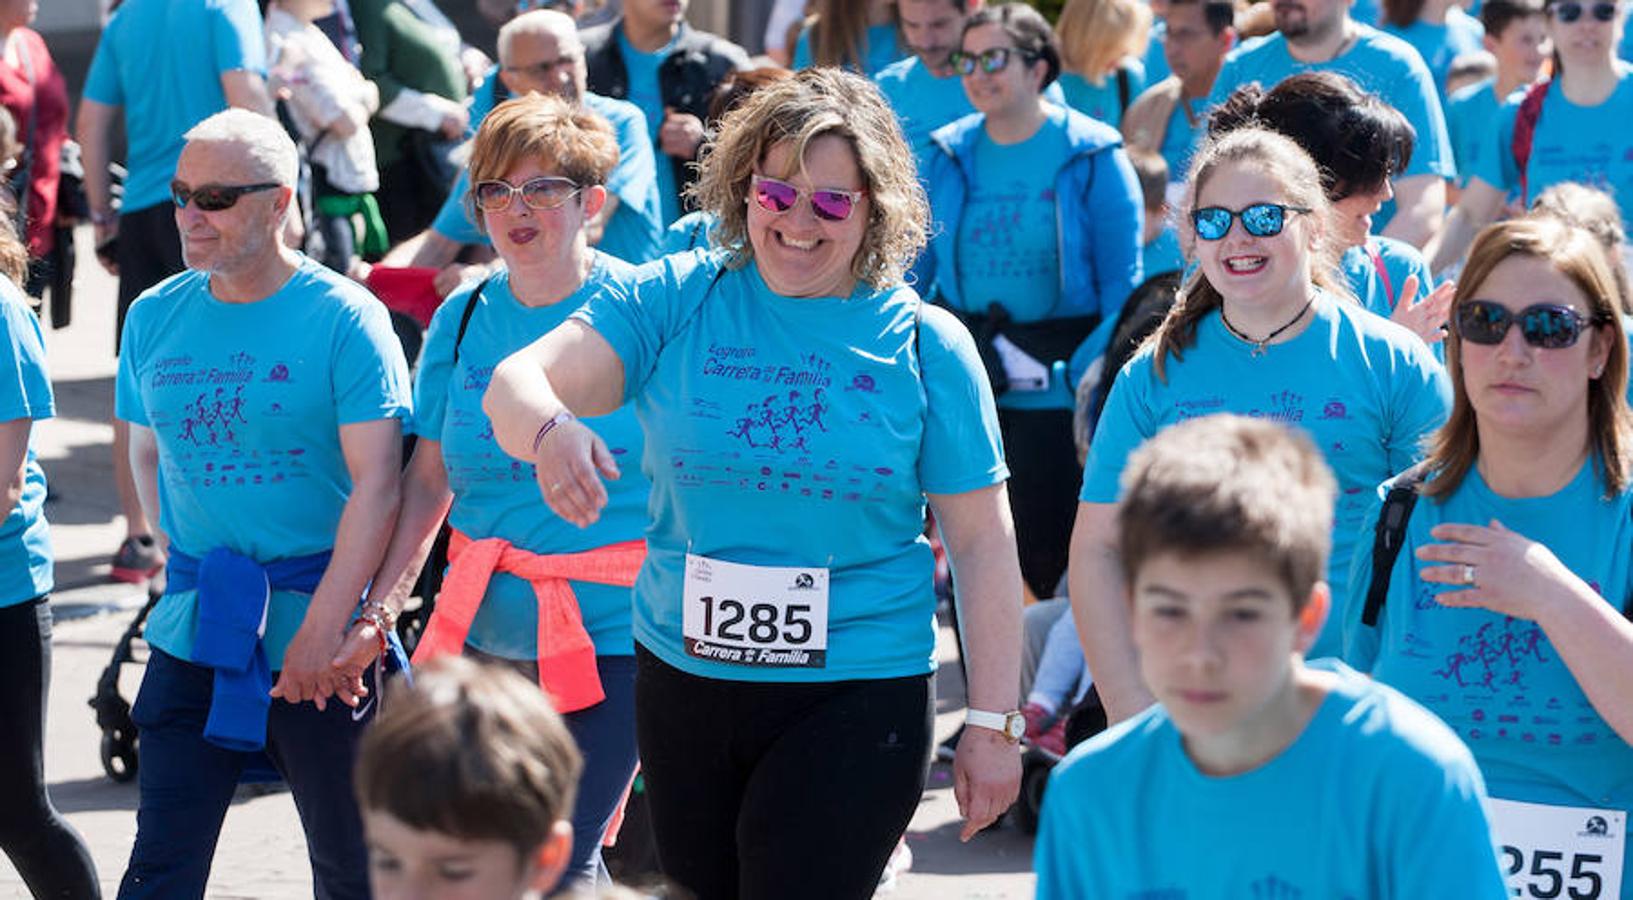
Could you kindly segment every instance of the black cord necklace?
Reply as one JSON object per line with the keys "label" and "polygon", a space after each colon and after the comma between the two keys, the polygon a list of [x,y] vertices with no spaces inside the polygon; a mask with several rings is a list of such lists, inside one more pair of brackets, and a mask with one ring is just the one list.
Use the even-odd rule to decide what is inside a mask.
{"label": "black cord necklace", "polygon": [[1315,296],[1311,295],[1295,316],[1283,325],[1272,331],[1262,340],[1253,338],[1244,333],[1231,324],[1225,313],[1224,303],[1220,305],[1221,320],[1229,332],[1241,341],[1253,345],[1252,356],[1257,357],[1263,356],[1269,343],[1300,321],[1312,305]]}

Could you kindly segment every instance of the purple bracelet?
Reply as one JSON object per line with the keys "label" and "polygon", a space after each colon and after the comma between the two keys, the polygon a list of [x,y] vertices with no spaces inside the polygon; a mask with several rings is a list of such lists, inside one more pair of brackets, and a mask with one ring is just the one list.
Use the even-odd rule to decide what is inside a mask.
{"label": "purple bracelet", "polygon": [[558,426],[574,419],[574,415],[567,411],[562,411],[545,422],[540,426],[532,442],[532,454],[536,457],[542,442],[548,434]]}

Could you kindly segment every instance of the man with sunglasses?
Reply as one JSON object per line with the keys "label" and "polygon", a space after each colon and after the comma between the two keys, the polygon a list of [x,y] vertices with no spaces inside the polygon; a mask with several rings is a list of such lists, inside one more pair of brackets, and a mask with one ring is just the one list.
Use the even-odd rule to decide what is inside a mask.
{"label": "man with sunglasses", "polygon": [[[181,134],[207,116],[232,106],[272,115],[273,105],[264,83],[266,65],[262,23],[254,4],[126,0],[107,22],[93,57],[80,107],[76,138],[83,151],[84,186],[91,210],[98,259],[110,273],[119,276],[114,352],[119,353],[119,335],[128,307],[138,294],[183,268],[178,236],[166,186],[182,148]],[[127,429],[115,419],[113,450],[115,481],[127,535],[112,560],[113,579],[140,584],[164,564],[130,477]],[[109,176],[116,124],[122,121],[127,147],[122,203],[114,208]]]}
{"label": "man with sunglasses", "polygon": [[582,32],[590,91],[634,103],[646,117],[650,140],[656,151],[658,189],[664,225],[674,222],[685,211],[681,193],[696,177],[691,166],[704,139],[703,123],[713,91],[730,71],[751,68],[747,54],[738,46],[716,35],[690,28],[684,20],[689,0],[625,0],[620,18]]}
{"label": "man with sunglasses", "polygon": [[[657,169],[644,115],[633,104],[587,91],[584,49],[572,19],[560,12],[540,9],[518,15],[500,29],[498,41],[499,64],[476,93],[471,110],[472,132],[500,102],[532,92],[578,101],[612,125],[618,141],[619,158],[607,182],[608,200],[589,232],[593,245],[600,251],[637,265],[657,257],[663,229],[657,182]],[[463,171],[433,224],[415,250],[412,265],[440,269],[434,286],[443,297],[464,281],[487,270],[485,264],[461,264],[454,262],[466,246],[489,246],[489,238],[476,226],[469,200],[469,172]]]}
{"label": "man with sunglasses", "polygon": [[374,708],[374,677],[343,677],[339,657],[384,652],[392,617],[376,604],[358,605],[383,552],[396,514],[402,421],[411,409],[407,368],[383,307],[358,285],[285,247],[279,237],[293,198],[298,153],[279,123],[247,111],[218,113],[189,131],[170,189],[188,271],[144,293],[130,308],[116,389],[116,415],[130,427],[134,473],[142,500],[171,541],[167,591],[147,620],[145,638],[153,650],[132,713],[143,738],[138,829],[120,898],[202,897],[218,832],[241,772],[263,751],[290,786],[301,812],[319,897],[367,898],[367,861],[350,779],[356,743]]}
{"label": "man with sunglasses", "polygon": [[1143,91],[1126,112],[1120,126],[1129,148],[1160,154],[1169,167],[1169,202],[1178,207],[1191,156],[1199,131],[1206,131],[1204,118],[1207,99],[1225,59],[1236,42],[1233,4],[1228,0],[1172,0],[1166,15],[1163,53],[1172,75]]}
{"label": "man with sunglasses", "polygon": [[1274,0],[1273,9],[1278,33],[1238,48],[1227,57],[1214,85],[1209,105],[1219,105],[1242,85],[1256,82],[1267,91],[1288,76],[1307,71],[1333,71],[1348,77],[1365,90],[1378,95],[1404,115],[1416,133],[1416,146],[1404,172],[1395,173],[1392,183],[1395,199],[1374,217],[1374,227],[1383,234],[1422,247],[1441,225],[1446,198],[1446,180],[1457,175],[1445,117],[1432,76],[1418,53],[1405,41],[1351,18],[1348,0]]}

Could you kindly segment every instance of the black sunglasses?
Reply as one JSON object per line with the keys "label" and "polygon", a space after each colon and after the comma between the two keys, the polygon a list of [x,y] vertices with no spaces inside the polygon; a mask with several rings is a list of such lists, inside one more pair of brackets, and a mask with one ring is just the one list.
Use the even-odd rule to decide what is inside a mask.
{"label": "black sunglasses", "polygon": [[1567,0],[1552,5],[1551,12],[1561,23],[1568,24],[1578,21],[1585,10],[1590,11],[1593,19],[1601,24],[1614,20],[1617,8],[1616,4],[1611,2],[1599,2],[1588,5],[1572,0]]}
{"label": "black sunglasses", "polygon": [[196,188],[189,188],[181,181],[172,181],[170,185],[170,193],[172,201],[178,209],[185,209],[191,204],[196,202],[199,209],[208,212],[217,212],[227,210],[234,206],[240,197],[248,194],[283,187],[281,183],[267,182],[235,186],[207,185]]}
{"label": "black sunglasses", "polygon": [[1192,221],[1198,237],[1206,241],[1222,240],[1228,233],[1236,218],[1240,218],[1247,233],[1257,237],[1270,237],[1280,234],[1284,228],[1287,215],[1291,213],[1309,213],[1311,209],[1271,203],[1259,203],[1234,211],[1217,206],[1203,208],[1192,211]]}
{"label": "black sunglasses", "polygon": [[1535,304],[1515,312],[1493,301],[1473,300],[1458,305],[1451,320],[1459,337],[1474,344],[1491,346],[1501,344],[1511,325],[1518,323],[1524,340],[1531,346],[1544,349],[1560,349],[1574,346],[1587,326],[1601,324],[1600,317],[1586,317],[1571,307],[1555,304]]}

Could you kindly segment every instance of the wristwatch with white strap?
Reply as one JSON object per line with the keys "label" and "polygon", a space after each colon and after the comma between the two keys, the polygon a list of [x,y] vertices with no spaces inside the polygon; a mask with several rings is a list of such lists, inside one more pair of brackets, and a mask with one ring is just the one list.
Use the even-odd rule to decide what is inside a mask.
{"label": "wristwatch with white strap", "polygon": [[1014,710],[1000,713],[973,709],[967,709],[965,721],[967,725],[998,731],[1011,744],[1018,744],[1025,731],[1025,719],[1018,710]]}

